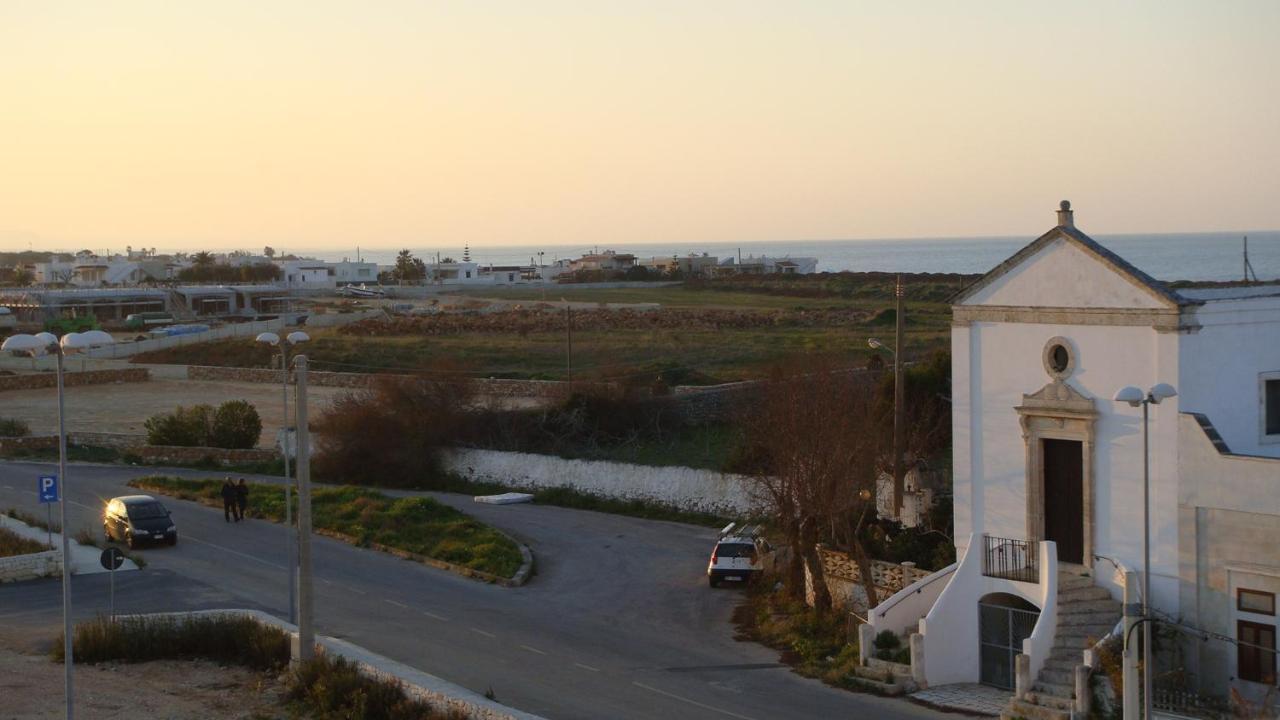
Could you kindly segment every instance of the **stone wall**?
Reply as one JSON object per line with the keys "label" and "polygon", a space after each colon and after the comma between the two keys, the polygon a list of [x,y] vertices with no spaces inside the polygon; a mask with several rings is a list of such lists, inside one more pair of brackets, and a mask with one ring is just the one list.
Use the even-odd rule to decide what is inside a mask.
{"label": "stone wall", "polygon": [[18,450],[28,450],[57,448],[59,439],[55,436],[0,437],[0,454],[8,454]]}
{"label": "stone wall", "polygon": [[[847,609],[864,615],[869,608],[860,570],[851,554],[819,546],[819,554],[822,559],[827,587],[835,607]],[[895,563],[872,560],[872,579],[879,597],[875,604],[931,573],[915,567],[914,563]],[[813,603],[812,580],[806,571],[807,601]]]}
{"label": "stone wall", "polygon": [[39,578],[60,576],[62,571],[61,551],[54,550],[30,554],[6,557],[0,557],[0,583],[15,582]]}
{"label": "stone wall", "polygon": [[[483,378],[472,380],[479,394],[494,397],[555,397],[565,391],[565,383],[557,381],[494,379]],[[268,383],[279,383],[281,379],[280,371],[270,369],[205,366],[187,366],[187,378],[193,380]],[[418,376],[385,374],[335,372],[310,370],[307,375],[308,385],[315,386],[355,388],[369,388],[380,377],[412,379]],[[295,380],[291,372],[290,383]]]}
{"label": "stone wall", "polygon": [[236,465],[271,462],[281,456],[277,450],[256,448],[252,449],[224,449],[220,448],[141,445],[131,448],[130,452],[136,454],[145,462],[152,464],[187,464],[211,460],[220,465]]}
{"label": "stone wall", "polygon": [[608,462],[566,459],[545,455],[484,450],[458,449],[444,454],[445,467],[471,480],[499,483],[512,488],[527,489],[565,487],[608,498],[654,502],[683,510],[712,513],[732,517],[750,514],[754,506],[749,490],[749,481],[746,477],[684,467],[657,467]]}
{"label": "stone wall", "polygon": [[[150,379],[149,371],[144,368],[126,368],[124,369],[100,370],[64,373],[64,385],[68,387],[85,385],[130,382],[143,382]],[[56,387],[57,381],[55,372],[41,372],[24,374],[0,376],[0,391],[19,390]]]}
{"label": "stone wall", "polygon": [[73,432],[68,435],[69,444],[75,445],[112,448],[122,450],[131,450],[147,444],[147,436],[138,434],[89,432]]}

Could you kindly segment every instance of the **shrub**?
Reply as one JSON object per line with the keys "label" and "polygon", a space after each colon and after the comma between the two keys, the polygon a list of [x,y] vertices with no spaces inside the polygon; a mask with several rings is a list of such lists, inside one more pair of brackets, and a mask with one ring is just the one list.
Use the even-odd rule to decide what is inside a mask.
{"label": "shrub", "polygon": [[231,400],[220,405],[213,416],[210,446],[231,449],[248,449],[256,446],[262,430],[262,423],[258,413],[253,405],[243,400]]}
{"label": "shrub", "polygon": [[145,421],[144,426],[147,431],[148,444],[154,445],[240,449],[255,447],[261,432],[261,420],[255,408],[248,402],[241,400],[223,402],[216,410],[212,406],[205,404],[196,405],[189,408],[179,407],[172,413],[155,415]]}
{"label": "shrub", "polygon": [[0,528],[0,557],[7,557],[44,552],[49,549],[45,544],[21,536],[5,528]]}
{"label": "shrub", "polygon": [[399,681],[372,678],[362,673],[357,665],[343,658],[321,654],[291,670],[286,698],[301,706],[304,715],[319,720],[345,720],[357,718],[361,720],[463,720],[466,716],[459,711],[437,710],[428,704],[409,697]]}
{"label": "shrub", "polygon": [[25,422],[17,419],[7,418],[0,418],[0,437],[24,437],[30,434],[30,430],[29,425]]}
{"label": "shrub", "polygon": [[180,406],[172,413],[155,415],[145,420],[144,425],[147,432],[148,444],[154,445],[196,447],[206,446],[211,433],[212,419],[215,410],[209,405],[201,404],[186,408]]}
{"label": "shrub", "polygon": [[[89,664],[108,661],[141,662],[166,659],[203,659],[243,665],[258,670],[273,670],[284,666],[290,659],[289,636],[281,629],[261,624],[251,618],[228,615],[179,617],[127,617],[112,619],[101,617],[78,624],[74,629],[73,650],[75,661]],[[55,661],[63,661],[63,642],[60,636],[51,651]]]}

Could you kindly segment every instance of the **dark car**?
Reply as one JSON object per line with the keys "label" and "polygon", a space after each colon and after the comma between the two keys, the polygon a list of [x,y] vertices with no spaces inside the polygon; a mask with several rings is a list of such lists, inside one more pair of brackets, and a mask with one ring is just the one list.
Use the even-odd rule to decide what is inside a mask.
{"label": "dark car", "polygon": [[107,540],[124,542],[132,549],[141,544],[153,542],[166,542],[170,545],[175,545],[177,541],[177,530],[169,512],[160,502],[148,495],[133,495],[114,498],[108,502],[104,514],[104,532]]}

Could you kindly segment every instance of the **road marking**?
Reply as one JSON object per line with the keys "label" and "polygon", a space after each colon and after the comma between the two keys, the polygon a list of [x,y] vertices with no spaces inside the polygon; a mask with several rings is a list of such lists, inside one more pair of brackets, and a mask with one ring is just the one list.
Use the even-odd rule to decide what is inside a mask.
{"label": "road marking", "polygon": [[16,489],[12,486],[11,486],[6,485],[2,487],[7,490],[13,490]]}
{"label": "road marking", "polygon": [[577,667],[593,672],[600,672],[600,669],[587,665],[580,663],[572,663]]}
{"label": "road marking", "polygon": [[471,631],[490,638],[494,638],[498,637],[494,634],[474,627],[470,629]]}
{"label": "road marking", "polygon": [[276,569],[283,570],[288,570],[285,566],[279,565],[245,553],[240,552],[230,548],[200,539],[188,534],[184,534],[183,539],[187,541],[192,541],[201,544],[248,559],[252,560]]}
{"label": "road marking", "polygon": [[408,609],[408,605],[392,600],[388,599],[384,599],[384,601],[392,605],[402,608]]}
{"label": "road marking", "polygon": [[326,584],[330,585],[334,584],[333,581],[325,578],[320,578],[320,580]]}
{"label": "road marking", "polygon": [[547,653],[536,648],[526,645],[520,645],[519,647],[528,651],[541,655],[547,655]]}
{"label": "road marking", "polygon": [[655,693],[690,704],[697,707],[741,720],[757,720],[754,718],[739,714],[712,706],[693,700],[641,683],[637,681],[633,681],[633,685],[637,686]]}
{"label": "road marking", "polygon": [[446,617],[427,611],[422,611],[422,615],[441,621],[448,621],[450,620]]}
{"label": "road marking", "polygon": [[343,586],[347,589],[358,594],[363,595],[367,595],[367,591],[362,590],[358,588],[351,586]]}

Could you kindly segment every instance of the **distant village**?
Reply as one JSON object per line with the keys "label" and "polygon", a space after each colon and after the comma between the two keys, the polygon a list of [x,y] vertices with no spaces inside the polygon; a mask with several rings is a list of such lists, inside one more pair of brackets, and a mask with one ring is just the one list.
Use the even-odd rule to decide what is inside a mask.
{"label": "distant village", "polygon": [[516,265],[500,265],[472,260],[469,247],[458,261],[450,257],[423,258],[403,249],[391,265],[359,260],[329,261],[279,254],[267,246],[262,254],[205,252],[161,254],[152,249],[129,249],[123,254],[99,255],[86,249],[73,255],[50,253],[7,253],[8,262],[0,262],[0,313],[10,316],[1,320],[35,322],[51,318],[91,316],[103,322],[119,322],[144,313],[165,314],[181,320],[221,317],[247,317],[294,312],[298,298],[339,294],[356,297],[377,297],[452,288],[573,283],[668,281],[741,275],[804,275],[816,272],[817,257],[735,255],[727,258],[703,254],[644,257],[612,251],[595,252],[576,258]]}

